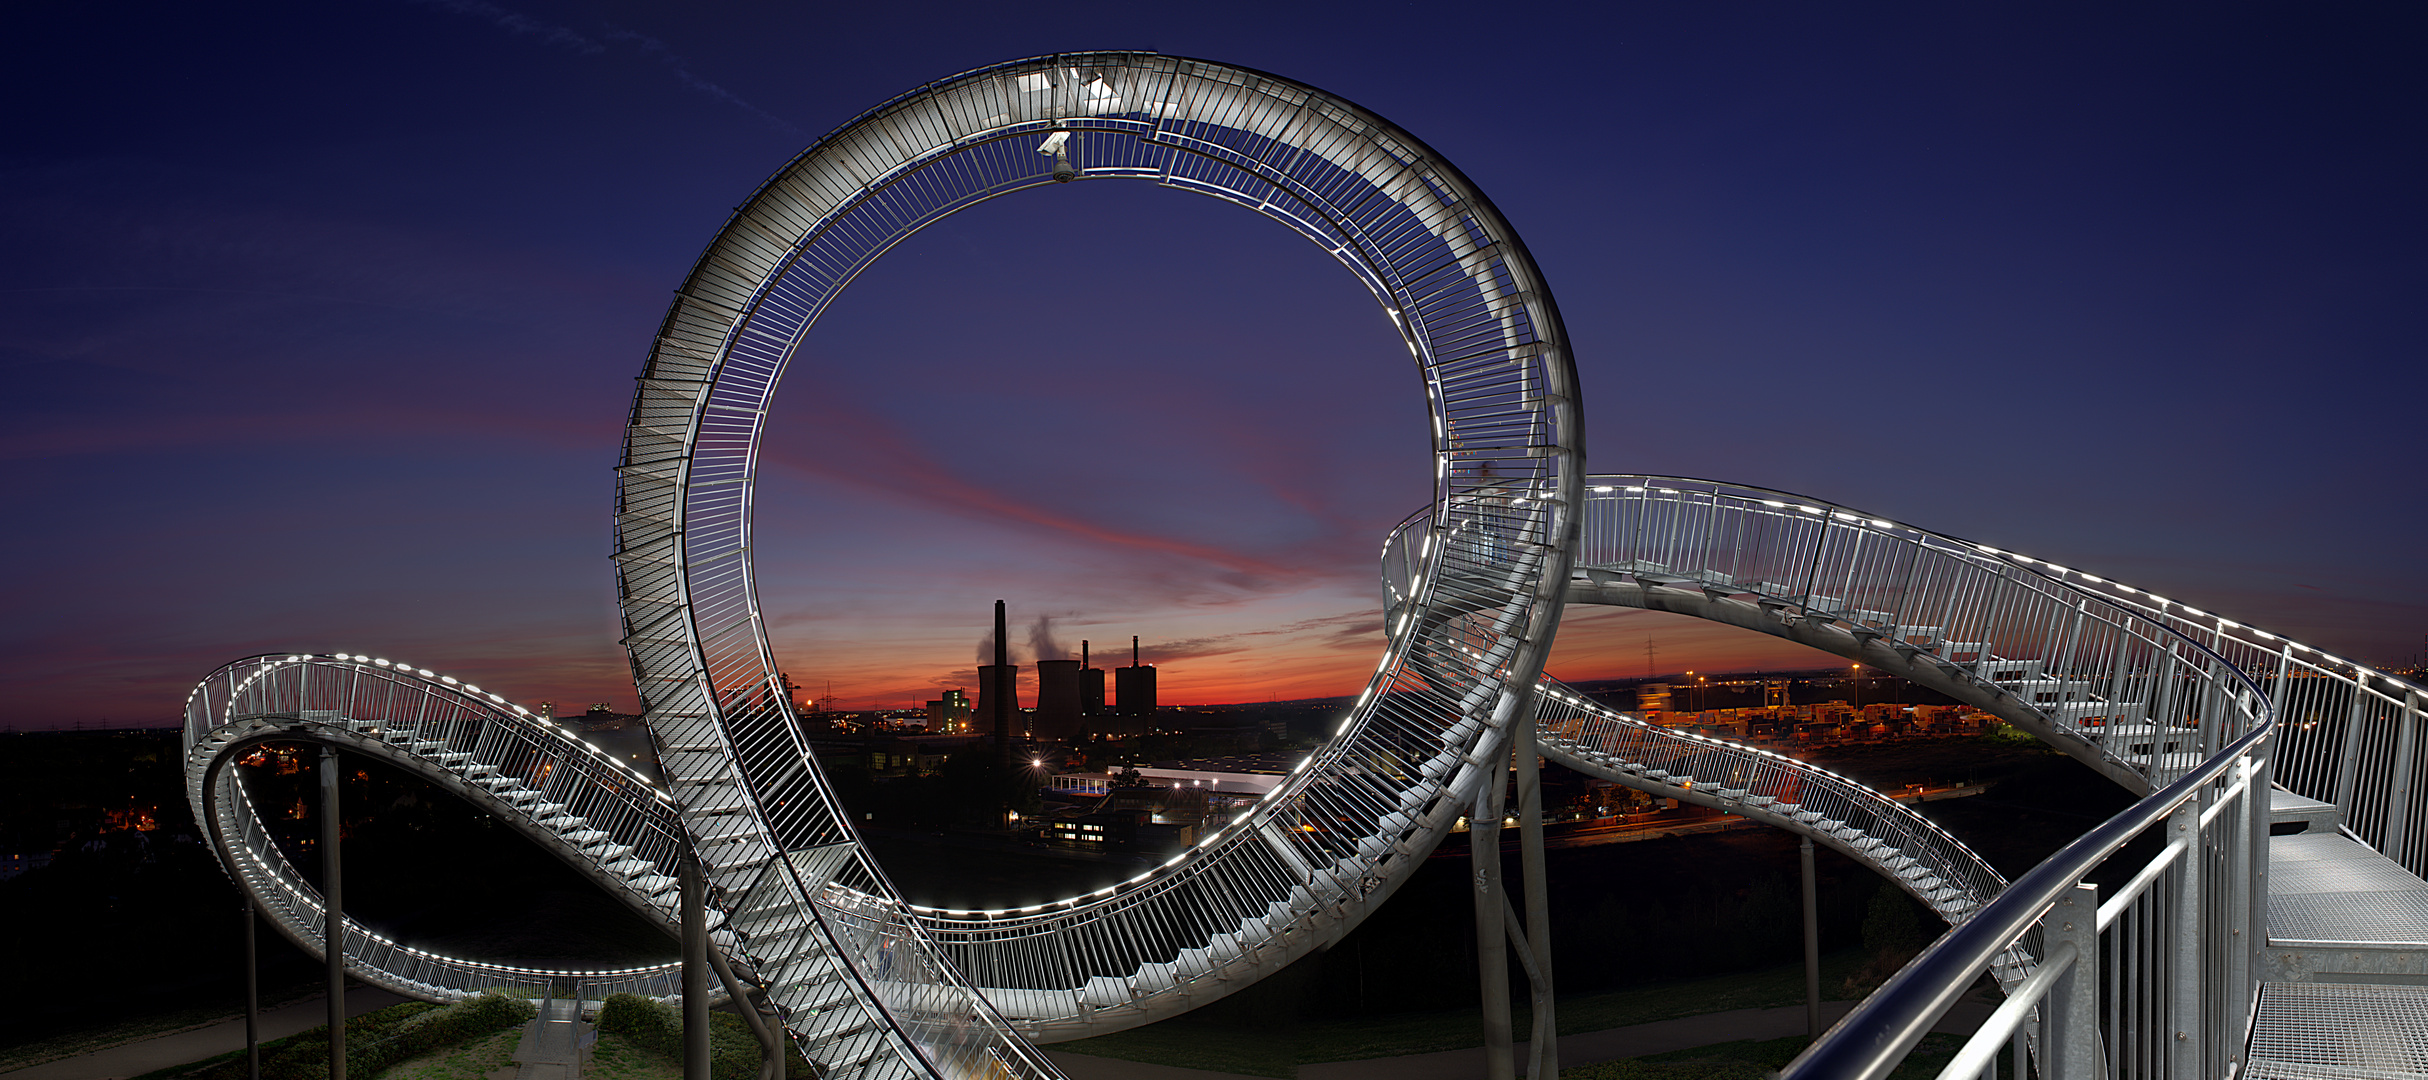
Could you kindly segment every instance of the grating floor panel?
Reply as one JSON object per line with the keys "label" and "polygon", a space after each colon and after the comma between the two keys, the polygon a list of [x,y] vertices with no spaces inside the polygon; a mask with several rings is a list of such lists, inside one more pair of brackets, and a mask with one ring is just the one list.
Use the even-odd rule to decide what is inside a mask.
{"label": "grating floor panel", "polygon": [[2293,835],[2273,838],[2269,845],[2268,939],[2276,947],[2329,944],[2428,946],[2428,884],[2388,858],[2339,835]]}
{"label": "grating floor panel", "polygon": [[2400,892],[2326,892],[2271,896],[2268,908],[2270,941],[2281,946],[2297,943],[2347,943],[2428,945],[2428,892],[2415,890]]}
{"label": "grating floor panel", "polygon": [[2245,1076],[2259,1080],[2389,1080],[2428,1077],[2428,988],[2309,983],[2267,983],[2263,984]]}
{"label": "grating floor panel", "polygon": [[2346,861],[2355,858],[2354,852],[2374,854],[2366,848],[2339,834],[2296,834],[2271,838],[2269,845],[2270,864],[2327,860]]}
{"label": "grating floor panel", "polygon": [[2424,889],[2428,885],[2397,864],[2382,860],[2354,860],[2344,861],[2315,860],[2298,862],[2272,862],[2269,889],[2272,894],[2342,892],[2384,892]]}

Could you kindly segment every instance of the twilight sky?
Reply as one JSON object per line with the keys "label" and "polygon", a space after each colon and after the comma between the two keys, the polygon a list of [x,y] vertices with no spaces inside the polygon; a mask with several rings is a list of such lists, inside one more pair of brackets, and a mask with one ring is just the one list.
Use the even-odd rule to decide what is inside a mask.
{"label": "twilight sky", "polygon": [[[2125,581],[2369,662],[2406,661],[2428,633],[2425,471],[2428,31],[2403,5],[1389,5],[895,5],[368,2],[355,4],[27,5],[6,17],[7,138],[0,145],[0,498],[0,728],[169,722],[191,683],[224,661],[264,651],[364,651],[458,674],[524,701],[633,703],[614,616],[609,514],[623,414],[667,299],[734,205],[820,133],[916,84],[1002,60],[1080,48],[1147,48],[1267,69],[1343,95],[1409,128],[1472,176],[1523,234],[1557,294],[1578,354],[1595,468],[1704,476],[1794,490]],[[994,598],[1011,602],[1018,662],[1091,638],[1102,656],[1142,635],[1171,703],[1353,694],[1379,651],[1378,541],[1426,497],[1423,402],[1387,320],[1345,270],[1277,224],[1216,201],[1133,183],[1086,182],[991,202],[919,234],[866,273],[811,335],[779,398],[758,505],[760,584],[787,670],[847,706],[899,705],[967,685]],[[1665,671],[1829,662],[1767,638],[1638,612],[1572,614],[1550,667],[1572,679],[1643,673],[1648,635]]]}

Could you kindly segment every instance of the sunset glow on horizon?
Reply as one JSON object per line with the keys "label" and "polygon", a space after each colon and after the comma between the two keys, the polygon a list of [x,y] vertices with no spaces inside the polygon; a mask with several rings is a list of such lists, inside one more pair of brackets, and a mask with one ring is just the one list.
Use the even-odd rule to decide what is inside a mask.
{"label": "sunset glow on horizon", "polygon": [[[2428,216],[2410,183],[2428,146],[2426,75],[2377,17],[2268,11],[2103,14],[2097,35],[2056,11],[1575,10],[1528,31],[1435,37],[1409,21],[1310,10],[1285,34],[1181,10],[918,12],[616,10],[564,3],[160,10],[134,20],[67,6],[27,12],[18,99],[0,234],[0,359],[11,375],[0,453],[18,527],[0,534],[0,729],[170,723],[195,679],[246,654],[343,651],[410,658],[531,703],[636,705],[609,556],[620,435],[667,300],[736,205],[822,133],[925,81],[1016,57],[1135,42],[1280,73],[1371,107],[1467,173],[1521,234],[1555,294],[1576,353],[1591,471],[1667,473],[1765,485],[2064,563],[2389,669],[2418,655],[2428,628],[2427,507],[2407,404],[2428,398],[2417,342]],[[1009,602],[1016,664],[1090,640],[1097,667],[1124,666],[1135,634],[1167,706],[1355,696],[1383,653],[1377,554],[1387,532],[1431,499],[1428,412],[1406,348],[1372,295],[1326,251],[1251,210],[1153,183],[1088,179],[990,200],[926,227],[863,272],[800,343],[768,416],[749,550],[774,656],[807,695],[854,709],[907,707],[974,679],[993,600]],[[1571,608],[1548,668],[1566,680],[1827,666],[1826,656],[1752,632],[1655,613]]]}

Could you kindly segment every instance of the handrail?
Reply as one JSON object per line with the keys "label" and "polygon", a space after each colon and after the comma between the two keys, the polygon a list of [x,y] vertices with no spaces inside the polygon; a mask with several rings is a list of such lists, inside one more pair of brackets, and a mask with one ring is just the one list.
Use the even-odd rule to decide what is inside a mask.
{"label": "handrail", "polygon": [[[182,731],[189,805],[235,883],[255,896],[266,919],[309,951],[319,950],[327,915],[316,887],[289,863],[242,784],[228,782],[233,761],[264,742],[301,739],[400,764],[468,800],[575,867],[646,917],[671,919],[671,905],[643,890],[634,872],[618,873],[607,864],[626,860],[658,867],[683,843],[670,795],[649,776],[548,719],[468,683],[397,661],[347,654],[257,655],[223,665],[189,692]],[[496,985],[562,986],[665,997],[677,991],[674,964],[588,971],[470,960],[411,946],[347,918],[342,939],[348,966],[367,981],[420,998],[457,999]],[[508,792],[535,792],[527,805],[510,802]],[[566,839],[575,831],[596,839],[585,847]]]}
{"label": "handrail", "polygon": [[2009,886],[2007,891],[1963,925],[1944,934],[1781,1071],[1782,1079],[1866,1080],[1886,1075],[1958,998],[1990,960],[2024,934],[2091,870],[2223,775],[2236,760],[2268,739],[2276,725],[2274,711],[2260,697],[2261,714],[2250,732],[2152,796],[2144,798],[2072,842]]}

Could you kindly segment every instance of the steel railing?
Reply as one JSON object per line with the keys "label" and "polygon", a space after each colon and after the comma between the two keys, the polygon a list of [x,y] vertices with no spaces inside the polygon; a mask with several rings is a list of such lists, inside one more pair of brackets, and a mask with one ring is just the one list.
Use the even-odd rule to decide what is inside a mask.
{"label": "steel railing", "polygon": [[[1792,1066],[1790,1076],[1883,1076],[1966,987],[2019,951],[2042,959],[2025,979],[2003,978],[2013,995],[1946,1075],[1976,1074],[2009,1038],[2031,1045],[2044,1075],[2220,1076],[2239,1066],[2261,967],[2267,793],[2272,781],[2353,809],[2400,860],[2407,851],[2403,803],[2418,717],[2416,688],[2266,633],[2087,573],[1783,492],[1675,477],[1592,477],[1578,580],[1595,598],[1719,617],[1848,655],[1881,659],[2025,726],[2149,796],[2033,871],[1918,959]],[[2155,860],[2103,870],[2124,879],[2104,905],[2085,877],[2162,822],[2168,833]],[[2365,752],[2372,744],[2388,752],[2375,769],[2329,747]]]}
{"label": "steel railing", "polygon": [[[2257,876],[2266,859],[2269,719],[2262,706],[2248,733],[2210,760],[2073,842],[2010,886],[2005,894],[1923,952],[1784,1070],[1782,1077],[1863,1080],[1886,1076],[1999,954],[2037,936],[2042,962],[1940,1073],[1943,1078],[1983,1076],[1997,1050],[2020,1032],[2033,1047],[2041,1076],[2059,1080],[2099,1077],[2224,1077],[2237,1072],[2251,1018],[2264,934],[2264,891]],[[2164,846],[2103,903],[2089,876],[2129,843],[2156,829]]]}
{"label": "steel railing", "polygon": [[[251,658],[224,666],[189,693],[184,726],[189,803],[233,873],[284,933],[317,953],[326,918],[318,889],[290,862],[241,780],[233,759],[266,742],[308,741],[352,749],[403,764],[475,801],[536,840],[549,844],[641,911],[673,925],[672,865],[684,842],[669,796],[646,776],[563,729],[472,685],[396,662],[364,656],[292,654]],[[517,990],[552,987],[597,998],[619,991],[666,997],[679,989],[673,965],[596,971],[488,963],[444,955],[395,940],[349,921],[343,930],[347,963],[362,978],[417,997],[453,1001],[495,987]]]}

